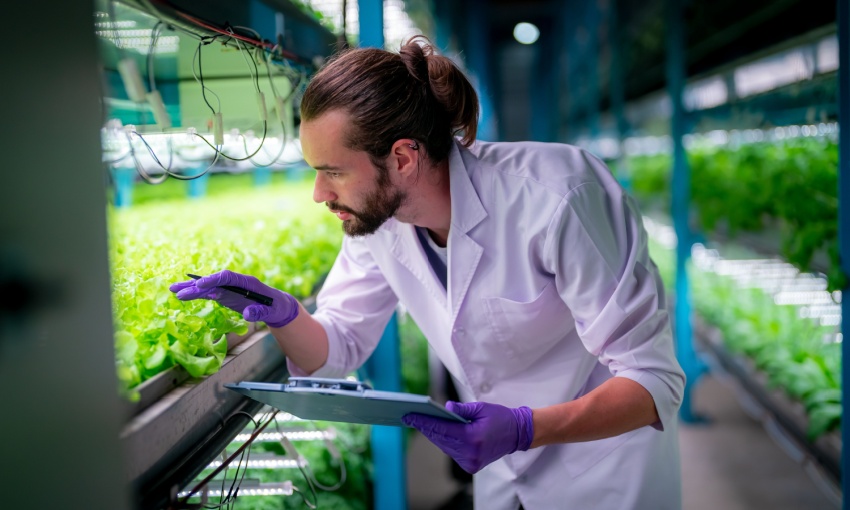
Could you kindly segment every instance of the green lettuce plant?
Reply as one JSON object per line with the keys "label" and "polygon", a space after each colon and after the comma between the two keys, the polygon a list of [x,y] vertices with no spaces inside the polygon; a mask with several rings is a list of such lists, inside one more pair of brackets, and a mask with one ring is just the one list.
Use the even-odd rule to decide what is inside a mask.
{"label": "green lettuce plant", "polygon": [[[702,148],[689,151],[688,156],[691,173],[691,198],[696,226],[709,234],[718,231],[731,236],[741,232],[757,232],[769,228],[781,237],[781,256],[804,271],[810,271],[815,254],[823,252],[829,261],[827,272],[829,290],[844,288],[847,281],[838,261],[838,208],[837,191],[838,145],[830,139],[799,138],[776,142],[747,144],[736,148],[728,147]],[[628,163],[632,192],[645,208],[669,210],[670,198],[671,159],[669,155],[631,157]]]}
{"label": "green lettuce plant", "polygon": [[312,202],[310,188],[307,182],[231,193],[198,200],[162,201],[123,210],[109,210],[110,256],[113,286],[113,303],[118,374],[124,388],[131,388],[173,365],[181,365],[195,378],[218,371],[226,354],[228,333],[245,334],[248,326],[240,315],[208,301],[181,302],[167,289],[170,283],[187,279],[184,273],[208,274],[225,268],[254,275],[265,282],[301,298],[308,296],[319,278],[329,270],[341,245],[342,233],[338,221],[321,206]]}

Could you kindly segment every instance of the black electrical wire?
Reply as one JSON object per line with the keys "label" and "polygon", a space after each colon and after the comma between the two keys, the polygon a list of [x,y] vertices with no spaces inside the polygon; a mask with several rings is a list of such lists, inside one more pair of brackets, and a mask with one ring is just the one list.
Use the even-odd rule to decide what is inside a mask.
{"label": "black electrical wire", "polygon": [[[255,56],[248,50],[247,46],[243,45],[239,39],[235,39],[238,47],[239,47],[241,51],[247,52],[250,57],[250,63],[253,64],[254,72],[252,75],[253,80],[258,94],[261,94],[259,83],[259,72]],[[246,60],[246,64],[248,64],[248,60],[243,52],[242,56]],[[234,32],[230,26],[226,29],[232,33]],[[250,73],[250,66],[249,64],[249,75]]]}
{"label": "black electrical wire", "polygon": [[[293,492],[294,492],[298,493],[301,497],[305,505],[309,508],[313,510],[317,509],[318,502],[315,504],[311,504],[303,492],[293,485],[292,488]],[[313,494],[315,498],[315,491],[313,491]]]}
{"label": "black electrical wire", "polygon": [[[171,171],[173,160],[173,147],[169,139],[169,166],[163,165],[149,144],[139,132],[132,132],[141,139],[152,158],[165,173],[157,179],[148,173],[136,156],[132,143],[128,135],[130,149],[128,153],[107,163],[114,164],[131,155],[138,173],[147,183],[156,184],[164,182],[169,176],[181,180],[192,180],[203,176],[214,166],[220,156],[232,161],[243,161],[248,160],[255,166],[269,166],[280,158],[285,148],[287,137],[286,126],[282,122],[282,141],[281,148],[274,160],[267,165],[258,164],[252,160],[261,150],[268,156],[268,151],[263,150],[268,131],[268,122],[263,120],[263,133],[260,144],[253,153],[248,154],[247,143],[243,135],[243,145],[247,157],[233,157],[223,153],[220,147],[213,145],[203,135],[195,134],[216,153],[213,162],[200,174],[192,176],[184,176]],[[250,63],[243,53],[250,70],[252,65],[254,70],[253,79],[257,92],[261,93],[259,82],[259,71],[255,55],[235,37],[228,37],[222,34],[211,36],[200,35],[184,27],[166,22],[149,0],[142,0],[152,16],[158,20],[152,31],[147,59],[149,80],[152,91],[156,90],[153,69],[153,60],[157,42],[163,26],[171,30],[177,30],[197,39],[199,43],[195,53],[198,63],[198,79],[202,89],[202,97],[214,116],[217,113],[209,101],[206,94],[208,88],[204,83],[202,67],[202,46],[210,44],[222,37],[226,37],[222,44],[227,45],[231,40],[235,40],[237,49],[248,52]],[[284,101],[289,101],[299,89],[305,77],[303,70],[298,84],[292,87]],[[114,0],[107,0],[109,16],[114,25],[117,20],[115,12]],[[125,55],[124,47],[117,32],[117,26],[113,26],[119,53]],[[277,97],[272,80],[271,72],[267,62],[267,72],[273,91]],[[260,41],[259,33],[251,29],[246,29],[256,35]],[[209,90],[219,101],[220,110],[220,99],[210,88]],[[234,35],[232,28],[228,25],[227,29]],[[275,53],[269,50],[270,57]],[[266,51],[266,47],[258,49]],[[193,72],[195,65],[193,57]]]}
{"label": "black electrical wire", "polygon": [[260,144],[256,150],[251,154],[245,157],[240,158],[229,156],[213,145],[203,136],[199,134],[194,134],[199,138],[207,145],[214,150],[223,158],[233,161],[244,161],[249,160],[258,154],[264,145],[266,138],[268,129],[268,125],[267,121],[263,121],[263,133]]}
{"label": "black electrical wire", "polygon": [[347,478],[347,473],[344,461],[340,453],[339,461],[340,465],[340,473],[339,480],[334,484],[330,486],[326,486],[320,482],[318,480],[311,468],[307,465],[305,468],[312,479],[316,487],[328,492],[333,492],[340,489],[344,484]]}
{"label": "black electrical wire", "polygon": [[[296,464],[308,486],[312,494],[314,503],[311,504],[307,499],[304,493],[303,493],[293,486],[293,490],[299,493],[307,506],[312,510],[315,510],[318,506],[318,500],[316,491],[311,478],[307,474],[304,469],[300,460],[300,456],[295,448],[292,445],[294,451]],[[283,439],[284,436],[276,420],[275,425],[277,431]]]}
{"label": "black electrical wire", "polygon": [[[227,472],[229,465],[225,466],[225,470],[223,474],[220,492],[219,504],[213,505],[205,505],[204,508],[213,510],[228,506],[234,505],[238,495],[239,489],[244,481],[250,460],[251,450],[253,446],[253,441],[248,447],[243,450],[238,461],[235,473],[226,497],[224,497],[224,489],[227,479]],[[261,417],[259,424],[254,417],[243,411],[236,412],[229,416],[228,420],[237,415],[241,414],[247,416],[257,429],[260,427],[260,423],[268,423],[276,419],[277,411],[270,410],[266,415],[272,415],[267,419]],[[241,476],[239,474],[240,467],[244,464]]]}
{"label": "black electrical wire", "polygon": [[190,176],[181,175],[171,171],[171,166],[173,162],[173,155],[172,142],[171,138],[168,139],[169,145],[170,160],[167,168],[160,162],[153,150],[144,138],[137,131],[132,132],[140,138],[147,148],[152,157],[164,172],[161,178],[154,178],[146,171],[141,163],[136,156],[129,134],[125,133],[127,137],[130,147],[130,151],[134,161],[135,167],[140,176],[149,184],[160,184],[170,177],[185,181],[197,179],[209,172],[217,162],[220,152],[219,150],[214,148],[215,152],[215,156],[213,160],[207,168],[199,174]]}
{"label": "black electrical wire", "polygon": [[[259,163],[254,161],[253,156],[249,158],[250,163],[255,167],[260,168],[265,168],[272,165],[278,161],[284,152],[287,141],[287,136],[285,123],[281,121],[282,137],[281,147],[277,154],[272,159],[269,163],[265,164]],[[247,138],[243,135],[239,135],[242,137],[244,150],[247,155],[249,151],[247,144]],[[265,150],[263,150],[264,154],[269,155]],[[254,156],[258,153],[255,151]],[[262,148],[262,143],[260,147]]]}
{"label": "black electrical wire", "polygon": [[[285,122],[281,120],[281,126],[282,140],[280,149],[276,155],[272,157],[267,151],[263,150],[263,154],[273,158],[270,162],[265,164],[256,162],[252,157],[250,160],[251,164],[258,168],[264,168],[272,165],[279,160],[285,150],[288,136]],[[280,106],[277,102],[279,96],[276,89],[271,71],[271,66],[270,61],[273,54],[273,50],[269,50],[269,58],[265,59],[268,80],[270,88],[275,99],[276,108]],[[283,103],[288,103],[301,83],[301,78],[298,83],[295,87],[290,84],[290,90],[285,98],[281,98]],[[259,33],[247,27],[235,27],[253,33],[257,38],[261,37]],[[246,155],[248,154],[247,141],[243,135],[243,145]],[[278,115],[282,118],[284,112],[278,112]],[[257,82],[258,91],[259,89],[259,83]]]}
{"label": "black electrical wire", "polygon": [[[131,156],[138,174],[149,184],[160,184],[168,178],[168,173],[163,173],[162,177],[156,178],[152,177],[144,168],[136,156],[130,135],[130,134],[125,131],[125,135],[127,139]],[[143,141],[147,146],[147,142],[142,138]]]}
{"label": "black electrical wire", "polygon": [[[218,35],[211,38],[202,38],[199,43],[195,53],[198,63],[198,69],[199,81],[201,86],[203,99],[211,111],[214,116],[217,113],[208,100],[206,96],[206,87],[204,83],[202,67],[202,46],[209,44],[217,39]],[[194,69],[194,58],[193,60],[193,71]],[[219,110],[220,108],[220,101],[219,103]],[[218,98],[217,94],[215,98]]]}
{"label": "black electrical wire", "polygon": [[167,173],[171,170],[173,163],[173,143],[171,137],[168,137],[167,141],[169,150],[169,162],[167,167],[162,164],[155,153],[152,148],[140,133],[133,131],[132,133],[141,139],[148,151],[154,161]]}
{"label": "black electrical wire", "polygon": [[[244,157],[233,157],[228,155],[212,144],[203,136],[199,134],[195,135],[216,152],[220,156],[232,161],[244,161],[249,160],[258,154],[264,145],[268,131],[268,123],[265,119],[263,122],[263,133],[260,144],[256,150],[251,154]],[[200,41],[195,53],[198,63],[198,77],[202,90],[202,95],[206,104],[214,115],[217,113],[207,99],[205,94],[206,88],[203,77],[202,64],[202,46],[210,43],[222,36],[218,35]],[[260,93],[258,77],[258,70],[254,56],[249,53],[251,62],[257,72],[251,76],[259,93]],[[242,49],[241,42],[237,46],[243,51],[248,51]],[[249,75],[250,73],[250,64],[246,57],[246,62],[249,66]],[[193,60],[193,72],[194,70],[194,58]]]}
{"label": "black electrical wire", "polygon": [[155,82],[154,63],[154,57],[153,57],[156,46],[162,27],[163,23],[162,21],[158,21],[152,30],[151,36],[151,40],[147,57],[147,67],[149,83],[151,92],[157,90]]}
{"label": "black electrical wire", "polygon": [[114,159],[110,160],[103,161],[104,163],[109,164],[115,164],[125,159],[129,156],[130,156],[131,152],[128,150],[127,152],[120,156]]}

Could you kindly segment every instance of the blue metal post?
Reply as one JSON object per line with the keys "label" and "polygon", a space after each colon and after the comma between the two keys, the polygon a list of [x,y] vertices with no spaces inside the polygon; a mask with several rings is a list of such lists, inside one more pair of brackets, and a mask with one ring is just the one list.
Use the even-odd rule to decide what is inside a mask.
{"label": "blue metal post", "polygon": [[[407,508],[406,473],[403,429],[398,427],[373,426],[371,436],[374,471],[374,510],[403,510]],[[401,369],[400,350],[397,318],[393,315],[376,349],[367,363],[371,369],[371,378],[375,388],[388,391],[401,391]],[[360,47],[384,47],[383,21],[383,5],[381,0],[359,0]]]}
{"label": "blue metal post", "polygon": [[285,180],[289,182],[297,182],[303,180],[309,168],[302,163],[295,164],[291,164],[286,166],[285,171]]}
{"label": "blue metal post", "polygon": [[[209,178],[209,172],[199,177],[188,181],[188,196],[194,199],[200,198],[206,195]],[[206,166],[200,166],[195,169],[198,175],[205,170]],[[189,173],[189,175],[193,175],[193,173]]]}
{"label": "blue metal post", "polygon": [[611,54],[609,80],[610,85],[611,109],[615,119],[619,150],[619,155],[616,167],[616,174],[619,181],[626,190],[631,190],[631,179],[626,156],[624,150],[624,141],[628,134],[629,127],[625,112],[625,66],[623,46],[623,38],[621,34],[621,21],[618,0],[613,0],[610,8],[609,29],[611,44]]}
{"label": "blue metal post", "polygon": [[453,10],[449,4],[448,0],[432,0],[432,9],[435,20],[435,43],[440,52],[444,54],[448,53],[450,49],[453,17]]}
{"label": "blue metal post", "polygon": [[599,85],[599,68],[598,64],[599,56],[599,28],[601,15],[597,0],[587,0],[585,7],[586,13],[586,22],[587,38],[584,45],[583,58],[587,72],[585,88],[584,101],[588,116],[587,121],[590,140],[598,140],[600,131],[599,122],[600,114]]}
{"label": "blue metal post", "polygon": [[540,38],[535,47],[535,59],[531,83],[535,84],[530,94],[531,110],[531,123],[530,130],[532,139],[536,141],[549,142],[555,141],[557,134],[557,121],[559,112],[555,90],[558,68],[554,57],[555,53],[554,43],[557,39],[551,29],[547,33],[542,31]]}
{"label": "blue metal post", "polygon": [[477,138],[490,141],[494,141],[498,138],[497,123],[491,92],[492,88],[490,68],[489,28],[488,13],[490,9],[487,0],[470,0],[463,3],[467,12],[465,28],[467,37],[465,42],[466,60],[472,75],[472,81],[479,96],[480,106],[480,118],[478,128]]}
{"label": "blue metal post", "polygon": [[580,26],[579,17],[581,8],[576,1],[570,1],[564,10],[565,28],[564,33],[566,37],[565,45],[566,75],[565,99],[566,107],[565,140],[569,143],[574,143],[578,137],[581,131],[577,124],[582,110],[579,98],[581,89],[579,72],[580,50],[577,40],[577,34]]}
{"label": "blue metal post", "polygon": [[687,379],[680,416],[684,422],[700,421],[693,412],[691,394],[696,383],[703,371],[703,366],[697,358],[692,339],[690,291],[687,270],[687,263],[690,255],[693,238],[689,228],[690,172],[683,142],[683,138],[686,133],[685,111],[682,99],[685,82],[685,42],[682,0],[666,0],[667,59],[666,64],[667,86],[672,105],[671,124],[671,136],[673,145],[672,214],[675,230],[678,240],[676,252],[676,275],[675,292],[676,298],[674,331],[678,357]]}
{"label": "blue metal post", "polygon": [[129,207],[132,203],[132,195],[136,170],[132,167],[113,167],[112,173],[115,184],[115,199],[114,197],[115,206],[120,208]]}
{"label": "blue metal post", "polygon": [[[850,210],[850,138],[850,6],[846,0],[838,0],[838,5],[839,73],[838,99],[839,103],[839,211],[838,226],[841,267],[845,274],[850,274]],[[842,341],[842,402],[843,410],[850,408],[847,391],[850,385],[850,341]],[[850,510],[850,497],[847,497],[847,489],[850,485],[850,454],[846,448],[842,450],[841,469],[842,485],[845,495],[842,504],[843,510]],[[846,333],[846,321],[850,314],[850,298],[842,300],[842,331]],[[842,413],[842,443],[850,445],[850,428],[845,420],[847,413]],[[849,289],[845,288],[842,294],[847,294]]]}
{"label": "blue metal post", "polygon": [[383,3],[379,0],[358,0],[359,16],[359,40],[360,47],[373,47],[384,48]]}
{"label": "blue metal post", "polygon": [[272,173],[270,167],[259,167],[254,169],[253,175],[254,179],[254,185],[260,187],[269,185],[271,183],[271,179]]}

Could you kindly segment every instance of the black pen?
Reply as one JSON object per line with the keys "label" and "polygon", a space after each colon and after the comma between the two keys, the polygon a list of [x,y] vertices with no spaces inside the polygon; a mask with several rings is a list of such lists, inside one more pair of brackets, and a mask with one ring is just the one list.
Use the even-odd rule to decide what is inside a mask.
{"label": "black pen", "polygon": [[[220,288],[233,292],[256,302],[267,306],[271,306],[273,302],[272,298],[237,286],[223,285]],[[196,275],[187,273],[186,275],[191,278],[197,280],[203,277]]]}

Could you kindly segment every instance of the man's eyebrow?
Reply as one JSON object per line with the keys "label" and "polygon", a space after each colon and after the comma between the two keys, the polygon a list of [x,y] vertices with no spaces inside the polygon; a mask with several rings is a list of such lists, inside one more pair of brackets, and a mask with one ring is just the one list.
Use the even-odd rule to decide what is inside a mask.
{"label": "man's eyebrow", "polygon": [[313,169],[318,170],[322,170],[326,171],[331,170],[337,171],[341,169],[340,168],[332,165],[317,165],[312,167]]}

